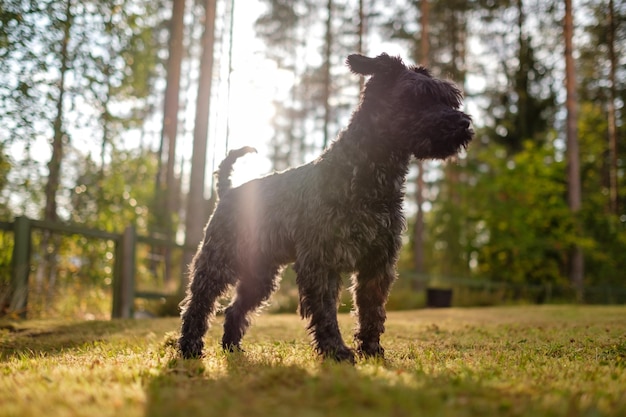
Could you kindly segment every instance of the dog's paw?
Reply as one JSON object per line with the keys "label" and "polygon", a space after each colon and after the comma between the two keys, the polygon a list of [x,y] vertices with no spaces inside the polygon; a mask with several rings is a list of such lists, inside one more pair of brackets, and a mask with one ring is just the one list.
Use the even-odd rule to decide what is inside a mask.
{"label": "dog's paw", "polygon": [[245,351],[239,344],[229,343],[223,343],[222,346],[222,350],[223,348],[224,352],[231,353],[245,353]]}
{"label": "dog's paw", "polygon": [[352,350],[345,346],[338,348],[323,352],[322,355],[326,360],[332,360],[336,362],[343,362],[352,364],[356,364],[356,358],[355,354]]}
{"label": "dog's paw", "polygon": [[377,358],[384,359],[384,355],[385,351],[383,347],[378,343],[372,343],[368,344],[363,342],[357,349],[357,353],[360,357],[367,358]]}
{"label": "dog's paw", "polygon": [[197,359],[203,357],[203,343],[201,339],[199,342],[190,342],[182,338],[181,338],[178,343],[179,350],[181,355],[184,359]]}

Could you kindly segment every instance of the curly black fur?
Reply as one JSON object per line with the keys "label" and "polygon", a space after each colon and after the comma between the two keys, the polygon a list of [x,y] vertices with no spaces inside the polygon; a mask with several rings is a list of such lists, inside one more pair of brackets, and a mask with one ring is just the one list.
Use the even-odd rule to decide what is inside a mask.
{"label": "curly black fur", "polygon": [[396,273],[395,269],[405,221],[402,211],[405,179],[411,157],[422,159],[446,159],[467,146],[473,136],[470,117],[459,110],[462,98],[460,90],[451,82],[433,78],[429,71],[421,67],[406,67],[400,59],[384,54],[374,58],[351,54],[346,62],[354,73],[371,75],[363,92],[361,101],[348,126],[319,158],[309,164],[254,180],[232,189],[228,177],[236,158],[248,152],[250,148],[243,148],[230,154],[220,168],[218,188],[220,200],[205,230],[205,237],[190,267],[191,279],[186,298],[182,303],[182,326],[179,347],[184,358],[201,356],[209,318],[215,311],[216,300],[231,286],[236,286],[236,295],[225,312],[223,349],[240,350],[240,342],[249,324],[249,314],[264,304],[278,285],[280,271],[284,265],[294,262],[300,299],[300,315],[308,321],[317,351],[324,357],[354,362],[355,355],[341,338],[336,315],[342,273],[353,273],[351,289],[358,323],[355,335],[357,353],[367,356],[383,356],[384,350],[380,344],[386,317],[385,304]]}
{"label": "curly black fur", "polygon": [[248,153],[257,153],[256,149],[252,147],[247,146],[236,150],[231,150],[226,157],[220,164],[216,173],[217,175],[217,183],[216,185],[218,197],[222,196],[224,192],[230,189],[232,185],[230,178],[233,170],[233,166],[237,159]]}

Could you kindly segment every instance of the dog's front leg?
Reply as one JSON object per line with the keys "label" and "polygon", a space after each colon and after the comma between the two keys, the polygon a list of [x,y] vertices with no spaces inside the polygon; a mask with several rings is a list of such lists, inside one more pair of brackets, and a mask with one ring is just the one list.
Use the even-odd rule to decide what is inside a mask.
{"label": "dog's front leg", "polygon": [[386,320],[385,304],[387,300],[391,285],[395,279],[395,270],[393,266],[389,266],[381,271],[363,270],[353,277],[352,293],[356,315],[358,319],[358,324],[355,333],[355,338],[357,345],[357,352],[362,355],[368,357],[374,356],[379,357],[384,357],[384,350],[380,343],[380,337],[385,329],[384,324]]}

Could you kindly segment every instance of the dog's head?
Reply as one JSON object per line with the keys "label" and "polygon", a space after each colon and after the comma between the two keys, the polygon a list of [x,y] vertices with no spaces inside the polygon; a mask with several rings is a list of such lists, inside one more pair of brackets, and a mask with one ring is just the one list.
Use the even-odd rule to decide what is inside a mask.
{"label": "dog's head", "polygon": [[362,94],[361,110],[374,121],[381,133],[397,141],[394,145],[404,147],[418,159],[444,159],[458,153],[461,148],[466,148],[472,138],[471,118],[460,110],[463,96],[459,88],[451,81],[434,78],[428,69],[420,66],[406,66],[400,58],[382,54],[374,58],[355,54],[347,57],[347,64],[355,74],[371,76]]}

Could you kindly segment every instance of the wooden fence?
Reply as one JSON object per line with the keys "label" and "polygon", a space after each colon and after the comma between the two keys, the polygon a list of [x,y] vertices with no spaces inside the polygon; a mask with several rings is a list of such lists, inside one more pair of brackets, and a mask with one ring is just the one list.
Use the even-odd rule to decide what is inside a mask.
{"label": "wooden fence", "polygon": [[68,235],[79,235],[91,238],[113,241],[115,246],[114,254],[112,318],[127,318],[132,317],[135,298],[165,298],[167,294],[155,292],[141,292],[136,290],[135,283],[136,259],[136,249],[137,243],[143,243],[161,247],[185,249],[194,251],[196,249],[165,240],[138,235],[134,227],[129,225],[125,229],[123,233],[112,233],[94,229],[54,222],[33,220],[26,217],[18,217],[12,222],[0,222],[0,230],[13,232],[14,240],[10,286],[10,311],[17,312],[22,316],[26,315],[28,299],[28,281],[31,268],[32,234],[33,229],[47,230],[54,233]]}
{"label": "wooden fence", "polygon": [[[154,299],[165,298],[170,294],[137,290],[135,275],[137,268],[136,256],[138,243],[151,245],[155,247],[172,248],[194,252],[197,248],[184,246],[166,240],[137,235],[134,226],[127,226],[123,233],[113,233],[66,224],[34,220],[24,217],[18,217],[12,222],[0,222],[0,231],[12,232],[14,236],[10,285],[10,310],[24,316],[27,310],[29,279],[31,268],[31,242],[33,229],[46,230],[56,234],[77,235],[114,242],[113,293],[112,318],[127,318],[133,316],[135,298]],[[434,278],[429,276],[412,276],[406,273],[402,281],[416,283],[422,289],[429,287],[442,287],[454,290],[453,305],[489,305],[523,300],[536,303],[575,302],[574,294],[569,286],[516,284],[504,282],[494,282],[477,279]],[[603,287],[585,287],[585,302],[596,304],[626,304],[626,287],[601,286]],[[414,292],[417,288],[407,289]]]}

